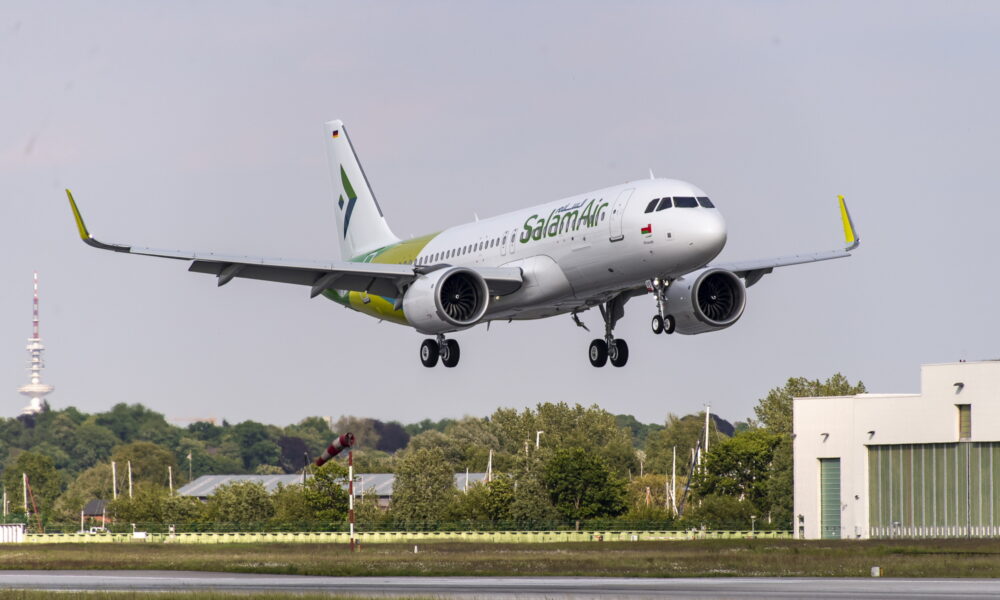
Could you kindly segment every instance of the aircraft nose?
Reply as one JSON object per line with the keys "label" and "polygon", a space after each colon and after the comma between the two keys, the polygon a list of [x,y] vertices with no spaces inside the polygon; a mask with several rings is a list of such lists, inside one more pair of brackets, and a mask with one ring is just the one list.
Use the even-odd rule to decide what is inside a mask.
{"label": "aircraft nose", "polygon": [[706,262],[715,258],[723,249],[727,240],[727,235],[725,222],[718,210],[703,210],[700,216],[697,230],[694,236],[694,245],[704,255]]}

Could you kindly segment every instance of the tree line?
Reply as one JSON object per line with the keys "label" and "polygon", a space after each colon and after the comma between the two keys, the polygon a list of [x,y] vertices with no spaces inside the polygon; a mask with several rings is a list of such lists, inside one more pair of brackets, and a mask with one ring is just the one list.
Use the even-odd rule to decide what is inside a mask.
{"label": "tree line", "polygon": [[[140,405],[118,404],[108,412],[88,415],[71,408],[43,413],[32,424],[14,419],[0,420],[0,457],[4,458],[2,480],[10,505],[9,519],[23,519],[21,476],[26,472],[41,520],[49,529],[78,527],[81,508],[92,498],[112,499],[112,461],[117,467],[119,497],[106,508],[117,523],[142,523],[151,529],[172,524],[183,529],[338,529],[344,527],[347,513],[346,468],[335,461],[311,471],[313,478],[269,493],[257,483],[243,482],[223,486],[206,502],[170,493],[189,479],[204,474],[301,473],[308,457],[317,457],[335,433],[354,432],[358,443],[353,453],[355,473],[396,473],[390,507],[380,507],[374,494],[360,489],[355,502],[359,528],[410,528],[544,529],[569,527],[746,528],[791,528],[792,511],[791,398],[795,396],[850,395],[866,390],[837,373],[824,381],[794,377],[756,402],[754,418],[732,425],[716,417],[709,420],[708,452],[704,452],[705,414],[668,415],[663,424],[642,424],[629,415],[614,415],[598,407],[546,402],[521,411],[502,407],[489,416],[423,422],[407,425],[345,415],[331,428],[326,420],[314,416],[284,428],[247,421],[234,425],[197,422],[184,427],[171,426],[163,416]],[[454,473],[486,471],[489,465],[492,478],[459,491],[454,484]],[[132,496],[126,493],[126,466],[131,464]]]}

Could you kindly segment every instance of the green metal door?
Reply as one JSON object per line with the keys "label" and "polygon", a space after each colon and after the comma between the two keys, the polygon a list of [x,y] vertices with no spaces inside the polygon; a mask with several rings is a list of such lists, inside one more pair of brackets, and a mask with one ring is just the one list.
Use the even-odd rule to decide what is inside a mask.
{"label": "green metal door", "polygon": [[841,499],[840,458],[834,458],[820,459],[820,477],[821,481],[820,492],[820,526],[822,539],[841,539]]}

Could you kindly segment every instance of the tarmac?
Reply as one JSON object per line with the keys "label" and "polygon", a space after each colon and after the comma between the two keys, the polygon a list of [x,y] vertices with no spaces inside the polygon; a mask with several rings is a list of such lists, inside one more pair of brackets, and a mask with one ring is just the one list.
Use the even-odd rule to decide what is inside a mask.
{"label": "tarmac", "polygon": [[224,592],[315,593],[333,593],[343,595],[425,597],[484,599],[532,599],[607,598],[622,599],[662,597],[681,599],[736,598],[889,599],[912,598],[1000,598],[1000,580],[970,579],[818,578],[688,578],[666,579],[637,578],[534,577],[340,577],[167,571],[21,571],[0,571],[0,589],[64,591],[119,591],[150,592],[207,590]]}

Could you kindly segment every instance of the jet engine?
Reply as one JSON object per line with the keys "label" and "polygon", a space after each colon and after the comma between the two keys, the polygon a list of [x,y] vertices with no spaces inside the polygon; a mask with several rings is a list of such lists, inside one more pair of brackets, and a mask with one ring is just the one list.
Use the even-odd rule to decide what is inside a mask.
{"label": "jet engine", "polygon": [[674,317],[676,325],[675,331],[682,334],[696,334],[723,329],[732,325],[741,317],[745,307],[746,295],[745,285],[737,275],[727,270],[715,268],[705,268],[686,275],[674,281],[668,286],[666,294],[667,304],[667,312]]}
{"label": "jet engine", "polygon": [[451,267],[439,269],[417,278],[409,287],[403,297],[402,306],[404,314],[411,325],[423,334],[436,334],[459,330],[470,327],[478,322],[486,312],[489,301],[489,290],[486,282],[481,275],[471,269],[460,267]]}

